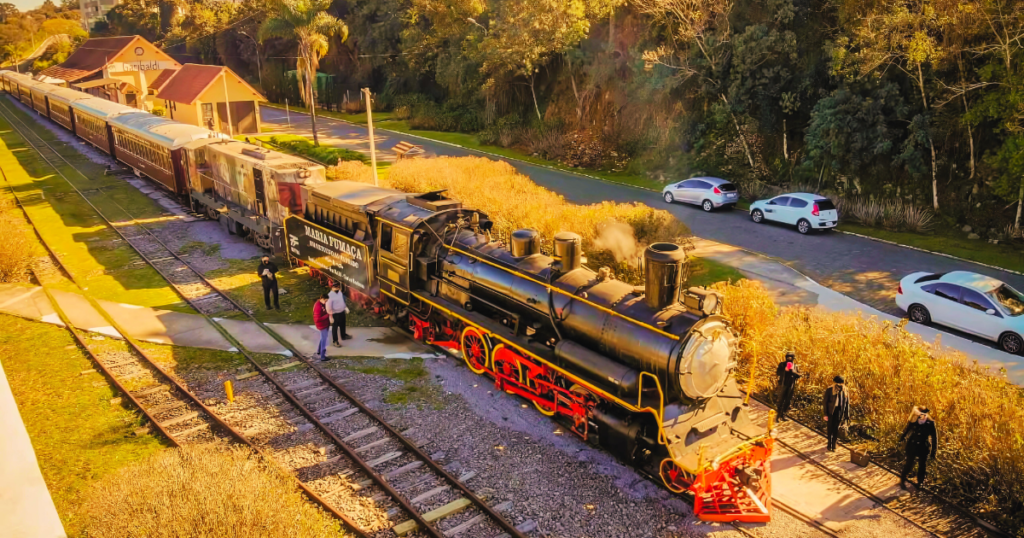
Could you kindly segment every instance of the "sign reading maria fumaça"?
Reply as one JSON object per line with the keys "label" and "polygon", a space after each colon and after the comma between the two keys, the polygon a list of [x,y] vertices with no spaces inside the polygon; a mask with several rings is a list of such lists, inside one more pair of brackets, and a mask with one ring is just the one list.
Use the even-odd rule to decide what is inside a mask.
{"label": "sign reading maria fuma\u00e7a", "polygon": [[311,223],[297,216],[290,216],[284,221],[290,255],[362,292],[366,292],[369,287],[369,272],[370,262],[368,248],[361,243]]}

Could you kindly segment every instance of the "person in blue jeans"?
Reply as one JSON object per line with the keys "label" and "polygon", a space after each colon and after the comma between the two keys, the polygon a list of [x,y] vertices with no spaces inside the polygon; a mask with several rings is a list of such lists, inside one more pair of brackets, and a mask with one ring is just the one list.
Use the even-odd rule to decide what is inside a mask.
{"label": "person in blue jeans", "polygon": [[330,317],[327,308],[328,294],[322,294],[320,298],[315,302],[313,310],[314,325],[320,334],[319,343],[317,350],[319,357],[318,361],[323,362],[327,360],[326,355],[331,324]]}

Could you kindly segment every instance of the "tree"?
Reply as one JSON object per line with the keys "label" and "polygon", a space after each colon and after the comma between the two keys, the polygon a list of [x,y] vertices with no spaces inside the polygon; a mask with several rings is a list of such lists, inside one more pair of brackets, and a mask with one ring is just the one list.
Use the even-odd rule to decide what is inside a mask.
{"label": "tree", "polygon": [[316,125],[316,104],[315,79],[320,60],[328,53],[331,37],[337,34],[343,43],[348,37],[348,28],[343,21],[325,11],[331,6],[331,0],[283,0],[278,6],[277,14],[263,23],[259,31],[259,40],[275,37],[296,40],[298,47],[297,70],[301,97],[309,107],[314,141],[314,146],[319,146]]}
{"label": "tree", "polygon": [[589,22],[586,17],[586,6],[582,0],[505,0],[498,5],[489,27],[483,28],[485,35],[481,48],[484,59],[482,69],[491,75],[487,85],[494,86],[496,75],[506,74],[525,77],[531,92],[534,107],[538,120],[542,120],[536,93],[536,74],[551,56],[562,53],[575,46],[586,36],[589,29]]}

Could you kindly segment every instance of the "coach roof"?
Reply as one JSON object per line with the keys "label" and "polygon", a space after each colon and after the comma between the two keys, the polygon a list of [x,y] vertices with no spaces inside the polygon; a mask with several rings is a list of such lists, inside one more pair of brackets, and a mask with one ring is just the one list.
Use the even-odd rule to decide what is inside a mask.
{"label": "coach roof", "polygon": [[207,129],[178,122],[143,112],[132,114],[124,114],[113,117],[108,121],[111,125],[145,138],[171,149],[176,149],[194,140],[219,136]]}
{"label": "coach roof", "polygon": [[95,98],[92,95],[68,88],[59,87],[46,93],[51,100],[55,100],[66,103],[69,103],[86,99]]}
{"label": "coach roof", "polygon": [[362,212],[371,211],[376,211],[395,201],[406,199],[409,195],[398,190],[378,187],[363,183],[351,181],[333,181],[319,186],[312,190],[312,196],[318,199],[328,201],[333,205],[339,205]]}
{"label": "coach roof", "polygon": [[96,97],[89,98],[76,101],[71,105],[75,109],[100,118],[109,118],[116,115],[136,112],[140,112],[138,109],[122,104]]}

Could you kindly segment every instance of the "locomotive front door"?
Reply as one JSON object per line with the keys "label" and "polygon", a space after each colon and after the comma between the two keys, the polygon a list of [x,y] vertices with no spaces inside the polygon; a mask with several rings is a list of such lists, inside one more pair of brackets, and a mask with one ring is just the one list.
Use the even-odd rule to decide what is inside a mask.
{"label": "locomotive front door", "polygon": [[262,170],[253,167],[254,189],[255,190],[256,206],[255,211],[262,216],[266,216],[266,199],[264,179]]}
{"label": "locomotive front door", "polygon": [[381,292],[405,304],[409,303],[409,276],[408,272],[409,256],[409,232],[383,221],[378,221],[378,262],[377,273]]}

